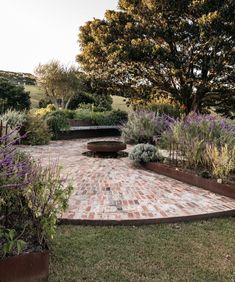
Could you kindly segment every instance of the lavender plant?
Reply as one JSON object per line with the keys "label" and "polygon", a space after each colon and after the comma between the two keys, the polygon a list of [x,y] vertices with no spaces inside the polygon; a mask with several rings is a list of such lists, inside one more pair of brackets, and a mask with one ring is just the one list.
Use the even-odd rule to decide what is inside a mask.
{"label": "lavender plant", "polygon": [[[186,117],[182,120],[178,120],[171,124],[167,131],[166,130],[162,136],[162,143],[167,144],[176,143],[178,149],[183,157],[186,166],[192,168],[205,168],[210,171],[213,176],[214,174],[215,168],[212,167],[212,161],[211,163],[212,156],[208,157],[209,147],[217,148],[220,153],[224,145],[229,155],[234,150],[235,144],[235,125],[231,123],[228,119],[217,116],[207,115],[193,114]],[[223,162],[226,167],[228,164],[225,159]]]}
{"label": "lavender plant", "polygon": [[128,121],[122,128],[122,137],[126,143],[138,144],[139,143],[153,143],[155,137],[161,135],[170,125],[174,120],[174,119],[164,115],[160,116],[153,112],[149,111],[137,111],[129,113],[128,117]]}
{"label": "lavender plant", "polygon": [[29,155],[18,152],[14,145],[16,141],[13,132],[8,135],[0,138],[0,255],[13,255],[28,249],[32,250],[45,247],[49,238],[52,238],[55,232],[57,219],[67,206],[68,201],[72,188],[71,186],[66,184],[66,179],[60,176],[60,167],[56,164],[44,168],[33,160]]}

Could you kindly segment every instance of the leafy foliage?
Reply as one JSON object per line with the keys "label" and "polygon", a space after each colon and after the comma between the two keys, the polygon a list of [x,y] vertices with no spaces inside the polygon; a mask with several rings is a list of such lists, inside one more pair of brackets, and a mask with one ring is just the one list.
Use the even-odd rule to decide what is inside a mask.
{"label": "leafy foliage", "polygon": [[157,97],[166,95],[172,97],[183,106],[186,113],[193,111],[202,112],[212,108],[226,115],[234,115],[235,107],[234,79],[235,74],[234,67],[234,47],[235,43],[234,30],[234,18],[235,4],[234,0],[208,1],[199,1],[193,0],[183,1],[157,0],[119,0],[119,11],[106,11],[104,20],[95,19],[86,23],[80,30],[79,39],[81,53],[76,57],[82,68],[90,77],[102,80],[111,89],[123,96],[136,97],[147,101],[153,94]]}
{"label": "leafy foliage", "polygon": [[83,121],[88,121],[92,123],[94,125],[116,125],[123,124],[127,119],[127,113],[123,111],[118,110],[102,112],[96,112],[88,110],[80,109],[75,112],[75,119]]}
{"label": "leafy foliage", "polygon": [[220,176],[224,181],[233,169],[235,161],[234,155],[235,139],[235,127],[230,120],[216,116],[206,115],[200,115],[192,114],[181,120],[176,121],[170,125],[169,129],[163,133],[162,138],[163,144],[176,144],[178,150],[183,158],[185,166],[190,168],[197,169],[203,168],[209,171],[214,176]]}
{"label": "leafy foliage", "polygon": [[40,99],[38,102],[38,107],[41,108],[46,108],[50,103],[51,105],[51,101],[47,96],[46,98]]}
{"label": "leafy foliage", "polygon": [[155,135],[156,116],[154,113],[146,112],[142,111],[144,112],[133,112],[129,113],[128,117],[128,121],[122,128],[122,137],[126,143],[135,143],[133,144],[142,143],[153,143],[153,138]]}
{"label": "leafy foliage", "polygon": [[16,231],[13,229],[5,229],[1,228],[0,231],[0,241],[4,241],[2,243],[2,248],[3,256],[6,256],[15,252],[19,255],[23,250],[24,249],[26,244],[25,241],[16,238]]}
{"label": "leafy foliage", "polygon": [[44,108],[35,109],[31,110],[31,112],[34,116],[38,116],[39,118],[43,118],[48,114],[56,110],[55,106],[53,104],[49,104]]}
{"label": "leafy foliage", "polygon": [[220,179],[224,182],[225,181],[226,181],[229,176],[231,172],[235,170],[235,147],[232,148],[227,145],[229,144],[222,145],[219,147],[215,145],[211,145],[207,144],[206,149],[206,156],[209,168],[215,178]]}
{"label": "leafy foliage", "polygon": [[94,98],[94,111],[101,112],[107,111],[111,111],[112,109],[112,103],[113,101],[111,96],[107,94],[97,93],[99,94],[93,94]]}
{"label": "leafy foliage", "polygon": [[57,111],[53,111],[47,114],[46,119],[47,124],[55,139],[57,138],[59,133],[61,130],[65,130],[69,129],[69,125],[68,120],[66,115],[63,111],[59,110]]}
{"label": "leafy foliage", "polygon": [[4,124],[5,124],[11,128],[12,129],[16,128],[18,126],[22,126],[23,124],[26,120],[26,112],[22,111],[11,110],[11,109],[4,113],[5,114],[0,115],[0,120],[2,120]]}
{"label": "leafy foliage", "polygon": [[85,93],[79,93],[73,97],[70,102],[68,108],[74,110],[80,107],[81,104],[93,104],[95,103],[95,99],[91,94]]}
{"label": "leafy foliage", "polygon": [[130,112],[128,116],[128,121],[122,128],[122,137],[126,143],[132,143],[136,144],[141,143],[154,143],[154,138],[162,134],[168,127],[172,120],[172,119],[166,116],[160,116],[153,112],[147,111],[136,111],[134,112]]}
{"label": "leafy foliage", "polygon": [[156,99],[150,102],[146,107],[149,110],[155,112],[159,115],[163,115],[168,116],[174,118],[179,118],[184,115],[184,110],[180,107],[179,103],[174,102],[173,100],[161,98],[162,99]]}
{"label": "leafy foliage", "polygon": [[33,251],[45,248],[49,238],[52,238],[55,233],[57,219],[67,206],[68,199],[72,189],[70,185],[65,185],[65,181],[60,174],[60,168],[57,164],[47,167],[43,167],[26,154],[17,152],[13,145],[15,142],[14,134],[10,133],[9,135],[0,138],[0,231],[0,255],[5,256],[18,254],[23,251]]}
{"label": "leafy foliage", "polygon": [[28,114],[26,120],[26,121],[23,126],[22,131],[23,134],[27,133],[27,137],[23,140],[21,141],[25,144],[32,145],[44,145],[48,144],[51,139],[51,133],[48,126],[46,122],[42,117],[36,116],[32,114]]}
{"label": "leafy foliage", "polygon": [[0,77],[0,113],[3,113],[9,109],[18,111],[25,110],[29,110],[30,106],[30,99],[29,92],[25,91],[23,86],[18,86],[10,82],[6,79]]}
{"label": "leafy foliage", "polygon": [[37,239],[40,245],[44,243],[47,239],[51,238],[55,235],[57,219],[61,214],[67,208],[68,204],[68,200],[72,190],[72,185],[65,185],[66,178],[63,178],[60,176],[61,168],[58,164],[53,164],[48,167],[43,167],[39,164],[34,163],[33,171],[36,171],[33,182],[31,183],[25,191],[25,198],[29,207],[33,214],[34,218],[36,222]]}
{"label": "leafy foliage", "polygon": [[68,67],[59,63],[58,61],[52,61],[49,63],[43,65],[39,64],[35,71],[37,82],[44,90],[47,96],[51,101],[55,105],[56,109],[63,108],[67,109],[71,100],[76,94],[79,86],[78,71],[74,66]]}

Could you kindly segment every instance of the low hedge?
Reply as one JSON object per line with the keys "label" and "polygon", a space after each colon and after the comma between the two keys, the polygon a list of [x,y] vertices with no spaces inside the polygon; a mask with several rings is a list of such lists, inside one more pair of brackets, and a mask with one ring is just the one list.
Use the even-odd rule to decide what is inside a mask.
{"label": "low hedge", "polygon": [[75,113],[74,119],[84,121],[88,121],[95,125],[117,125],[122,124],[127,121],[127,113],[123,111],[117,110],[102,112],[95,112],[88,110],[82,109],[78,109],[80,110],[76,110]]}

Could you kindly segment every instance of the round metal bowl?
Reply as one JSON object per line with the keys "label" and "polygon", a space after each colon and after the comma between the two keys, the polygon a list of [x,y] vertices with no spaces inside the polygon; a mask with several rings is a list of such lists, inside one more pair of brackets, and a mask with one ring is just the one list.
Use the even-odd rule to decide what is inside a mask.
{"label": "round metal bowl", "polygon": [[118,152],[126,149],[126,144],[122,142],[116,141],[98,141],[96,142],[89,142],[87,145],[87,149],[93,152],[101,152],[105,153],[112,152]]}

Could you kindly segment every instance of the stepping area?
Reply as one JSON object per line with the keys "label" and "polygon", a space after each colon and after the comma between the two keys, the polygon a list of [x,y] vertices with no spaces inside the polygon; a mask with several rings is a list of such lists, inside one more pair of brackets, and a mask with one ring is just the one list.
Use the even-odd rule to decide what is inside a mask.
{"label": "stepping area", "polygon": [[[210,216],[224,214],[235,215],[235,200],[224,196],[218,195],[200,188],[183,183],[165,176],[148,171],[136,166],[127,158],[113,159],[115,158],[93,158],[82,155],[82,153],[87,151],[86,146],[87,142],[93,141],[104,140],[100,138],[93,139],[84,139],[64,141],[54,141],[45,146],[37,146],[31,147],[22,146],[23,150],[31,153],[31,155],[38,159],[44,164],[51,163],[57,161],[61,164],[63,173],[73,185],[74,189],[69,202],[69,207],[62,217],[63,221],[67,221],[73,223],[116,224],[120,223],[127,224],[137,223],[170,222]],[[105,140],[118,140],[118,138],[105,138]],[[131,146],[127,146],[127,151],[131,150]]]}

